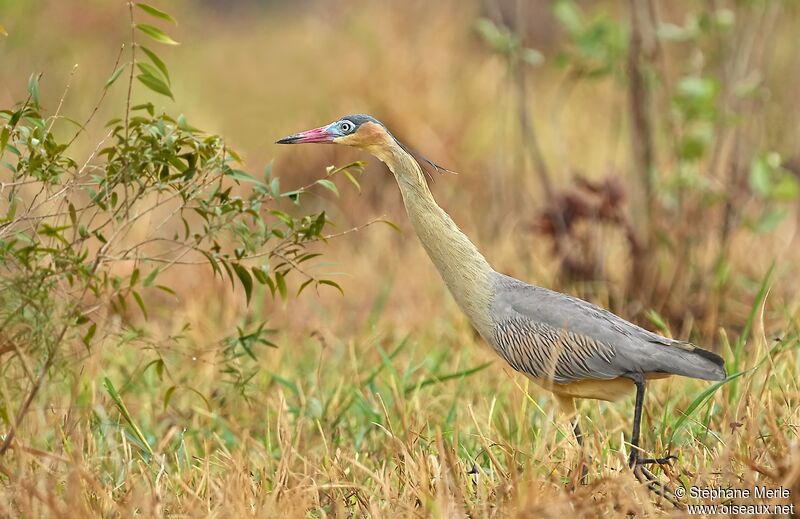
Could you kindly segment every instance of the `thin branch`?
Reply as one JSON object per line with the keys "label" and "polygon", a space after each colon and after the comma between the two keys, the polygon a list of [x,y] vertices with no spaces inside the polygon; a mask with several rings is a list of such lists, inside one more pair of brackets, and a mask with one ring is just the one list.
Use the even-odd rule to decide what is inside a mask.
{"label": "thin branch", "polygon": [[129,134],[129,123],[130,109],[135,68],[135,51],[136,47],[135,38],[135,26],[133,12],[133,2],[129,0],[128,4],[131,29],[131,55],[130,72],[126,102],[125,118],[124,123],[125,129],[126,145],[127,145]]}
{"label": "thin branch", "polygon": [[55,122],[59,117],[64,101],[67,95],[71,85],[71,83],[78,66],[79,65],[75,64],[72,69],[69,75],[64,91],[61,96],[55,112],[51,119],[50,123],[47,129],[47,133],[50,133]]}

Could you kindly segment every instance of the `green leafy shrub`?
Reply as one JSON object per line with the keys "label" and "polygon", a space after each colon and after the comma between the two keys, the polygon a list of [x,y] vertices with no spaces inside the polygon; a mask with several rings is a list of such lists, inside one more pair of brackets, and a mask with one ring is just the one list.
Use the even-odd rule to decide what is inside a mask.
{"label": "green leafy shrub", "polygon": [[[476,28],[492,51],[503,56],[517,75],[508,74],[518,92],[519,132],[539,175],[547,205],[536,217],[535,230],[550,237],[562,280],[576,285],[572,289],[592,292],[614,278],[624,280],[610,295],[614,310],[640,321],[649,320],[665,332],[692,327],[704,337],[714,337],[720,326],[741,331],[747,315],[731,315],[726,301],[750,299],[764,272],[735,272],[730,251],[734,243],[756,243],[786,220],[800,196],[799,177],[788,168],[793,152],[790,146],[779,146],[779,134],[765,118],[765,105],[771,94],[767,80],[769,62],[765,54],[753,53],[753,47],[770,48],[776,33],[767,29],[790,4],[783,2],[755,2],[730,5],[698,5],[686,10],[683,24],[666,21],[675,14],[666,9],[661,15],[655,3],[630,2],[619,13],[602,3],[584,6],[573,0],[557,0],[549,6],[561,30],[557,47],[547,55],[539,55],[548,73],[559,72],[561,81],[554,108],[537,107],[531,100],[537,97],[526,90],[524,75],[539,73],[531,67],[514,67],[529,35],[511,29],[487,19],[480,19]],[[596,87],[604,82],[625,91],[625,105],[613,107],[609,117],[625,140],[619,171],[580,172],[569,186],[557,192],[551,187],[550,166],[540,148],[529,111],[549,111],[554,139],[560,140],[559,115],[579,86]],[[615,271],[620,262],[608,261],[604,232],[611,229],[627,246],[623,276]],[[564,154],[556,167],[570,171],[569,157]]]}
{"label": "green leafy shrub", "polygon": [[[0,372],[7,389],[0,411],[6,433],[0,452],[5,452],[44,382],[79,368],[73,362],[83,348],[92,348],[101,332],[123,346],[147,340],[146,332],[136,326],[137,319],[148,319],[148,294],[155,292],[174,294],[164,273],[171,270],[207,265],[212,273],[241,286],[248,303],[258,285],[266,286],[273,297],[288,298],[286,278],[294,271],[303,275],[300,291],[310,285],[339,287],[334,281],[315,277],[301,266],[320,255],[309,248],[312,243],[325,239],[326,213],[305,211],[300,205],[301,197],[316,185],[337,192],[329,177],[285,193],[268,166],[259,178],[241,169],[241,159],[220,137],[192,127],[185,117],[158,113],[152,102],[130,107],[130,93],[136,81],[156,93],[172,98],[168,68],[155,52],[131,41],[131,62],[117,68],[105,85],[100,99],[128,71],[128,98],[123,116],[108,122],[106,134],[87,158],[78,161],[70,155],[71,146],[92,116],[69,141],[60,138],[53,128],[65,118],[58,113],[46,114],[39,101],[39,75],[30,77],[28,98],[16,108],[0,110],[0,167],[3,171],[0,234]],[[252,371],[239,369],[242,356],[255,359],[254,346],[272,346],[265,322],[255,322],[222,341],[224,371],[240,386],[252,376]],[[164,31],[146,23],[133,26],[157,43],[176,44]],[[171,16],[146,4],[135,4],[150,16],[172,22]],[[343,172],[355,183],[350,170],[361,166],[357,163],[328,171],[328,177]],[[154,346],[156,368],[161,374],[165,365]],[[121,324],[109,325],[110,317],[121,317]]]}

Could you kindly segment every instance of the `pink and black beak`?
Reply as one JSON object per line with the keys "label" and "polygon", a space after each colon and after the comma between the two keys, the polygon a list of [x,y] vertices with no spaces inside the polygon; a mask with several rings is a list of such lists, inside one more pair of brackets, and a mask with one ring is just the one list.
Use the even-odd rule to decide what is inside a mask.
{"label": "pink and black beak", "polygon": [[325,126],[301,132],[288,136],[276,141],[277,144],[288,144],[311,143],[332,143],[336,137],[342,136],[333,128],[334,124]]}

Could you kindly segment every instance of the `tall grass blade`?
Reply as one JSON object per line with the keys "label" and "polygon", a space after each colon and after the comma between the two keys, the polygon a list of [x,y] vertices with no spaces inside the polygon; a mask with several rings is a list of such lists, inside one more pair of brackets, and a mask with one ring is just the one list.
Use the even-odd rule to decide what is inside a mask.
{"label": "tall grass blade", "polygon": [[129,425],[138,441],[137,444],[140,448],[145,450],[151,457],[155,456],[154,452],[149,444],[140,428],[131,415],[123,401],[120,395],[111,381],[108,377],[104,377],[103,384],[107,392],[114,402],[118,410],[124,419]]}
{"label": "tall grass blade", "polygon": [[435,376],[421,381],[415,384],[407,386],[404,390],[405,394],[408,394],[416,390],[418,390],[430,385],[438,384],[449,380],[467,377],[483,370],[493,363],[493,361],[489,361],[475,367],[450,374]]}

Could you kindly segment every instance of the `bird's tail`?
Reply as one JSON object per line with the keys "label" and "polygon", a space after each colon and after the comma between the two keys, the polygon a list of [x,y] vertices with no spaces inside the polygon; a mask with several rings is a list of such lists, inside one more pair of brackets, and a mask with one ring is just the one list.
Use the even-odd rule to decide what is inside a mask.
{"label": "bird's tail", "polygon": [[675,365],[675,374],[706,380],[715,381],[719,381],[724,380],[727,376],[724,359],[717,354],[686,342],[677,342],[675,346],[683,360]]}

